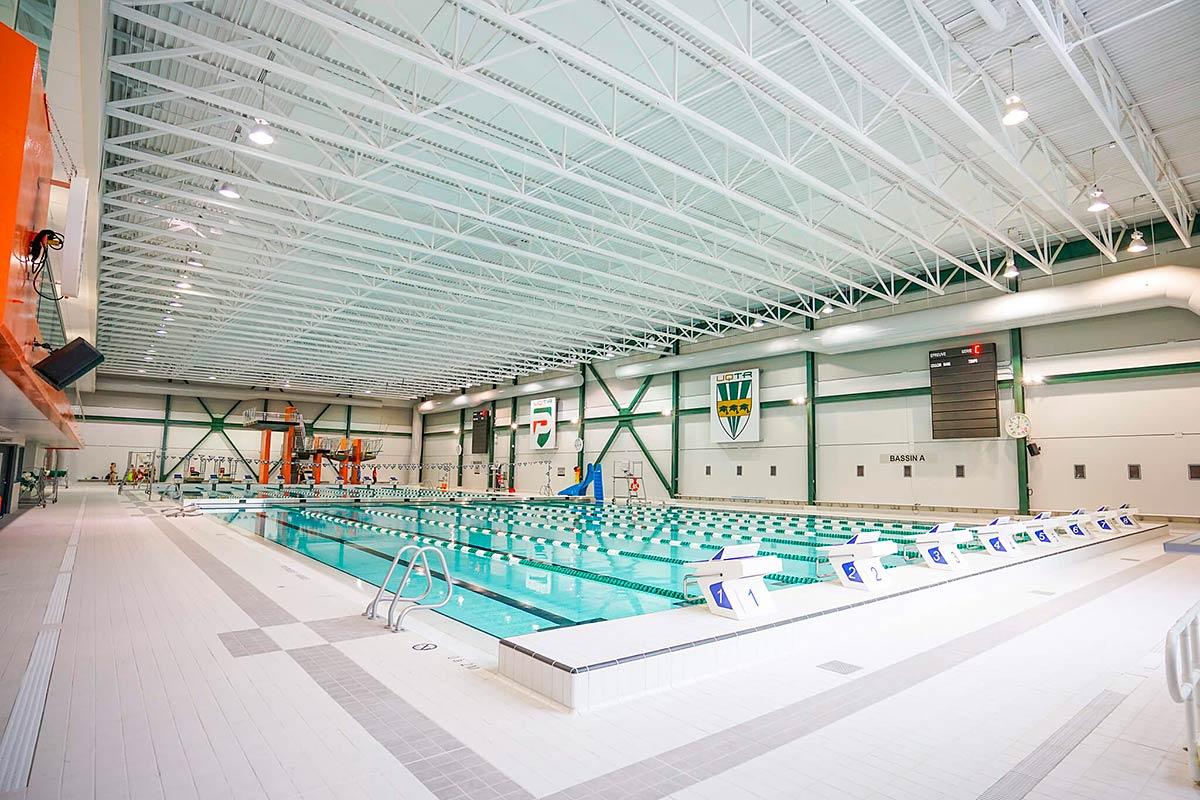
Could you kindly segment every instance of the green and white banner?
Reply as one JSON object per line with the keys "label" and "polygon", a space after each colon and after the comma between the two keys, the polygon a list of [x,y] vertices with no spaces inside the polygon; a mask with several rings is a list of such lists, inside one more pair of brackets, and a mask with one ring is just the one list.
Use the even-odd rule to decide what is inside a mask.
{"label": "green and white banner", "polygon": [[750,442],[760,442],[759,369],[711,374],[710,411],[712,442],[717,443]]}
{"label": "green and white banner", "polygon": [[535,450],[552,450],[556,448],[557,397],[536,399],[531,402],[531,416],[530,433],[531,447]]}

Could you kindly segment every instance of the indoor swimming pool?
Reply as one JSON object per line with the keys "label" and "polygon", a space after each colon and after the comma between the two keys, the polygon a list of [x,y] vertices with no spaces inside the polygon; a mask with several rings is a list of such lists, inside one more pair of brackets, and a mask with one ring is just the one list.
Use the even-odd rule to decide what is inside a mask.
{"label": "indoor swimming pool", "polygon": [[[833,576],[828,562],[821,557],[822,548],[841,543],[860,531],[874,531],[899,545],[899,554],[885,559],[885,567],[898,566],[915,557],[913,538],[928,527],[926,523],[838,518],[679,507],[619,506],[549,500],[502,501],[466,498],[457,501],[406,503],[398,499],[377,503],[272,506],[223,515],[234,525],[376,586],[381,584],[398,549],[407,545],[434,546],[444,554],[455,588],[452,601],[437,612],[498,638],[666,610],[697,601],[685,598],[682,586],[689,562],[708,560],[724,545],[756,542],[761,553],[779,556],[783,567],[766,579],[770,589],[821,582]],[[445,595],[445,577],[435,562],[433,602]],[[277,496],[308,496],[308,490],[266,491]],[[240,494],[230,487],[222,495]],[[425,585],[418,579],[414,592]]]}

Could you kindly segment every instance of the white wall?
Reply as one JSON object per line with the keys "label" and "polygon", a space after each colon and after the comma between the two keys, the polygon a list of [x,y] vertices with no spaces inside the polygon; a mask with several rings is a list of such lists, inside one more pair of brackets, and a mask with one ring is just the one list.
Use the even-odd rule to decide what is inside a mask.
{"label": "white wall", "polygon": [[[1200,373],[1167,376],[1026,386],[1027,408],[1042,455],[1028,459],[1032,507],[1058,509],[1129,501],[1150,512],[1200,516],[1200,481],[1188,481],[1186,466],[1200,461]],[[819,501],[1013,509],[1017,506],[1017,443],[1009,439],[932,441],[928,395],[816,403],[817,488]],[[680,494],[690,496],[804,500],[807,490],[804,404],[763,409],[761,443],[729,445],[710,442],[708,413],[680,415]],[[1184,310],[1164,309],[1023,330],[1025,375],[1057,374],[1200,361],[1200,318]],[[816,393],[819,398],[928,386],[928,350],[976,341],[996,342],[1001,379],[1012,378],[1009,333],[1002,333],[816,358]],[[782,401],[805,397],[804,356],[790,355],[720,368],[761,368],[762,401]],[[553,453],[552,490],[569,485],[576,456],[574,446],[577,389],[559,392],[559,446]],[[616,461],[641,461],[648,496],[661,499],[667,494],[629,433],[622,430],[602,462],[610,494]],[[633,423],[666,477],[670,471],[671,419],[652,416]],[[681,408],[706,407],[712,368],[680,373]],[[671,376],[656,375],[635,412],[654,413],[670,408]],[[619,360],[595,365],[621,406],[629,404],[641,381],[613,378]],[[589,371],[585,399],[588,418],[615,416],[616,410]],[[616,423],[591,419],[586,424],[585,458],[593,461]],[[455,461],[456,435],[427,437],[425,462]],[[528,446],[528,398],[518,401],[518,460],[543,458]],[[508,461],[508,400],[497,406],[495,461]],[[516,484],[520,491],[541,491],[546,481],[543,468],[518,468]],[[902,465],[879,461],[890,453],[917,453],[926,457],[905,479]],[[427,417],[427,431],[456,429],[457,412]],[[1011,389],[1000,389],[1001,419],[1014,409]],[[732,339],[687,345],[685,351],[724,346],[744,339]],[[1129,481],[1126,470],[1129,463],[1141,464],[1143,479]],[[465,486],[481,488],[485,477],[465,471]],[[1072,466],[1086,464],[1087,479],[1075,480]]]}

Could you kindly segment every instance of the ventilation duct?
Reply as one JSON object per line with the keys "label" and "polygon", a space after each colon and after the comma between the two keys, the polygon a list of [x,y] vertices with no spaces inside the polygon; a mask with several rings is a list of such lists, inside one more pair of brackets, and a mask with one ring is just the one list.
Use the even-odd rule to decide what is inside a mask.
{"label": "ventilation duct", "polygon": [[315,403],[329,403],[349,406],[379,408],[385,404],[378,398],[356,398],[299,392],[261,391],[216,386],[204,383],[173,383],[162,381],[133,381],[101,377],[96,380],[95,391],[162,396],[168,395],[181,396],[199,396],[206,399],[251,400],[266,399],[280,401]]}
{"label": "ventilation duct", "polygon": [[808,351],[824,354],[847,353],[973,335],[1013,328],[1100,317],[1164,307],[1184,308],[1200,315],[1200,269],[1168,265],[1061,286],[1037,289],[953,305],[899,313],[860,322],[837,325],[797,334],[662,358],[618,367],[615,376],[624,379],[677,371],[712,367]]}
{"label": "ventilation duct", "polygon": [[442,399],[426,401],[416,406],[416,411],[424,414],[475,407],[493,401],[521,397],[574,388],[582,384],[583,379],[581,374],[573,374],[562,377],[533,381],[528,383],[512,385]]}

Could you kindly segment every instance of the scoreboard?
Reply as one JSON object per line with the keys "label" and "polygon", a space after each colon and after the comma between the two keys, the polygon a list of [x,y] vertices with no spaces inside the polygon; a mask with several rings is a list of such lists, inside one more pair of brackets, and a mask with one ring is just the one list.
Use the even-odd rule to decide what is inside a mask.
{"label": "scoreboard", "polygon": [[998,437],[1000,432],[996,345],[993,341],[929,352],[929,362],[931,393],[932,433],[934,439],[952,439]]}
{"label": "scoreboard", "polygon": [[488,452],[492,434],[492,419],[489,409],[481,409],[473,412],[472,423],[471,454],[484,454]]}

